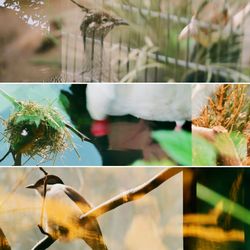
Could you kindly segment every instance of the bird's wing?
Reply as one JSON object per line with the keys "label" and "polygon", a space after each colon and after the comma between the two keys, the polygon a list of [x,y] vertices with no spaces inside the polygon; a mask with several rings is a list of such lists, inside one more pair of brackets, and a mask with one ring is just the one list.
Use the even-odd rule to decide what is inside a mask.
{"label": "bird's wing", "polygon": [[[105,245],[100,227],[96,218],[90,218],[86,224],[85,223],[85,227],[88,233],[83,237],[83,239],[92,249],[93,250],[107,250],[107,246]],[[83,213],[85,213],[91,209],[91,207],[87,200],[82,197],[79,193],[69,186],[65,186],[65,192],[70,199],[76,203]]]}
{"label": "bird's wing", "polygon": [[88,212],[91,208],[90,204],[88,203],[86,199],[85,199],[76,191],[71,187],[69,186],[65,186],[65,190],[64,190],[67,195],[70,199],[76,203],[76,204],[80,209],[83,213],[84,213]]}

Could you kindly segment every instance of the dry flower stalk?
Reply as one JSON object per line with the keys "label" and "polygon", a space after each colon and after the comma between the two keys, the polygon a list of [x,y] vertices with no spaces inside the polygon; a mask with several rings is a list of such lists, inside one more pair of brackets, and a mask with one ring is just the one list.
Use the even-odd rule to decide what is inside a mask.
{"label": "dry flower stalk", "polygon": [[[192,121],[195,126],[202,128],[206,128],[214,130],[214,128],[222,126],[221,127],[225,128],[228,132],[228,136],[232,132],[242,134],[246,137],[247,141],[247,157],[243,160],[242,165],[250,165],[250,103],[250,99],[247,93],[247,89],[248,85],[244,84],[224,84],[219,87],[217,91],[213,97],[209,98],[208,103],[203,110],[200,116]],[[218,140],[219,144],[215,145],[217,149],[222,147],[224,152],[229,149],[224,148],[231,145],[231,149],[234,150],[235,148],[232,143],[228,143],[228,145],[220,145],[224,142]],[[230,156],[226,165],[232,165],[228,163],[235,163]],[[209,140],[209,137],[202,135]],[[237,157],[233,157],[234,159],[239,158]]]}
{"label": "dry flower stalk", "polygon": [[241,132],[245,129],[246,125],[250,120],[250,103],[249,99],[247,95],[247,84],[224,84],[219,87],[214,97],[208,99],[208,105],[204,109],[201,114],[199,118],[193,120],[193,124],[200,127],[211,128],[218,126],[222,126],[230,132],[235,131]]}

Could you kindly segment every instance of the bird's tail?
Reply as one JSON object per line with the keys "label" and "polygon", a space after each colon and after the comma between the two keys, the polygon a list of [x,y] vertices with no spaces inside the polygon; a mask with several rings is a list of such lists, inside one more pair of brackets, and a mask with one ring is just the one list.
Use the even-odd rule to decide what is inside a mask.
{"label": "bird's tail", "polygon": [[104,244],[100,244],[94,249],[92,250],[108,250],[107,246],[103,243]]}
{"label": "bird's tail", "polygon": [[95,240],[95,242],[92,246],[92,250],[108,250],[107,246],[106,245],[102,236],[97,240]]}
{"label": "bird's tail", "polygon": [[95,234],[95,238],[83,238],[84,241],[89,245],[92,250],[108,250],[108,247],[107,247],[101,234],[97,236]]}

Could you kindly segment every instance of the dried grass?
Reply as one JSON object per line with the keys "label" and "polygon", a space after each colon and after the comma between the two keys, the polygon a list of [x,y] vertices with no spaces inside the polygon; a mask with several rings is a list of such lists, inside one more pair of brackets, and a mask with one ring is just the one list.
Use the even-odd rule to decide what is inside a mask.
{"label": "dried grass", "polygon": [[11,148],[16,152],[21,153],[25,155],[32,156],[38,155],[46,159],[61,152],[65,151],[68,146],[67,140],[70,139],[70,135],[65,127],[61,115],[54,109],[50,106],[43,106],[38,104],[34,102],[20,102],[20,107],[17,111],[10,115],[6,122],[6,128],[4,134],[10,144]]}

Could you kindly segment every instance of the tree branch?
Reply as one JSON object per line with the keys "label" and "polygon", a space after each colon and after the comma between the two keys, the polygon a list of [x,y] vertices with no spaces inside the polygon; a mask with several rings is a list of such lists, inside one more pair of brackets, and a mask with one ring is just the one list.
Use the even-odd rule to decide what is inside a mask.
{"label": "tree branch", "polygon": [[92,209],[88,212],[80,217],[80,222],[88,221],[87,220],[87,218],[92,217],[97,217],[122,205],[129,202],[137,200],[141,198],[145,195],[153,190],[158,187],[167,180],[174,176],[184,170],[182,169],[184,168],[169,168],[171,169],[164,170],[155,176],[145,183],[135,188],[126,191],[116,196],[96,207]]}
{"label": "tree branch", "polygon": [[51,237],[47,235],[48,236],[46,236],[33,247],[32,250],[42,250],[46,249],[53,244],[56,240]]}

